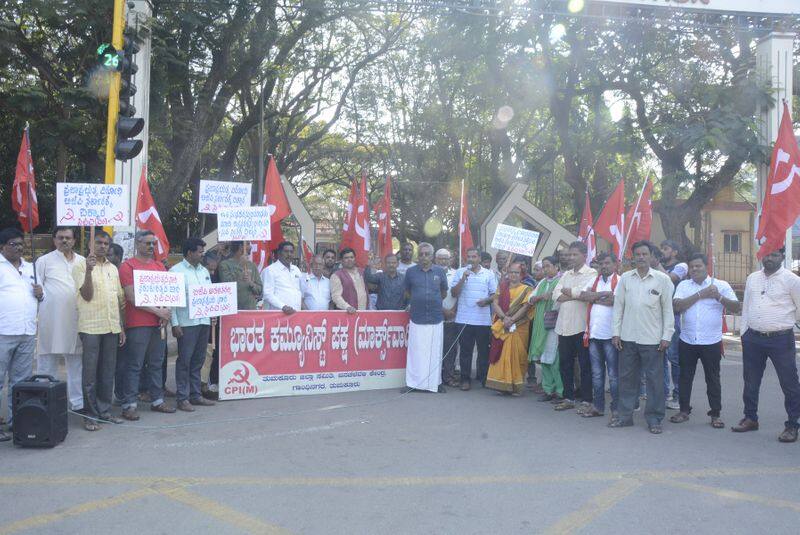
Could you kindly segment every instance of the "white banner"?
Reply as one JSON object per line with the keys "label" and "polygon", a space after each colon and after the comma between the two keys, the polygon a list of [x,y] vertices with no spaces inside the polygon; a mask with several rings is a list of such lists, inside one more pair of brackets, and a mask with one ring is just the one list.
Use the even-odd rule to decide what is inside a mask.
{"label": "white banner", "polygon": [[130,217],[129,212],[130,199],[128,185],[85,183],[57,183],[57,193],[56,218],[58,226],[128,226]]}
{"label": "white banner", "polygon": [[800,14],[800,3],[796,0],[588,0],[587,3],[592,2],[618,3],[656,7],[666,7],[681,11],[696,10],[701,10],[723,12],[755,13],[766,14]]}
{"label": "white banner", "polygon": [[195,319],[215,317],[236,314],[238,311],[237,288],[237,283],[233,282],[227,283],[220,283],[197,285],[191,285],[188,287],[189,299],[189,318]]}
{"label": "white banner", "polygon": [[198,212],[216,214],[221,208],[232,207],[249,207],[251,204],[251,195],[252,183],[246,183],[206,180],[201,180],[200,185],[198,205]]}
{"label": "white banner", "polygon": [[218,241],[222,242],[231,241],[266,241],[271,239],[270,226],[270,217],[269,208],[265,206],[252,206],[254,207],[230,208],[222,208],[218,213]]}
{"label": "white banner", "polygon": [[184,277],[182,273],[139,270],[133,270],[135,306],[140,307],[186,307],[186,297]]}
{"label": "white banner", "polygon": [[496,230],[491,243],[492,248],[526,256],[533,257],[540,234],[539,232],[529,230],[515,227],[509,225],[499,224]]}

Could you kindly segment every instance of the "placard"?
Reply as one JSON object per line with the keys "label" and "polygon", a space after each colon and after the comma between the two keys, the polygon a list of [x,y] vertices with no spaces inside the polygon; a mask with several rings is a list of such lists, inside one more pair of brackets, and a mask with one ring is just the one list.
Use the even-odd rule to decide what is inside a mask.
{"label": "placard", "polygon": [[499,224],[496,230],[490,246],[497,250],[507,251],[516,254],[533,257],[540,236],[540,232],[514,227],[509,225]]}
{"label": "placard", "polygon": [[403,387],[405,383],[405,377],[409,316],[405,311],[360,311],[356,314],[348,314],[344,311],[301,311],[287,316],[279,311],[240,311],[237,315],[226,316],[221,319],[219,343],[219,396],[221,400],[294,395],[307,395]]}
{"label": "placard", "polygon": [[66,183],[57,183],[57,192],[56,218],[58,226],[129,226],[130,212],[130,205],[129,186],[124,184]]}
{"label": "placard", "polygon": [[155,307],[186,307],[186,297],[184,277],[182,273],[140,270],[133,270],[135,306],[140,307],[146,306]]}
{"label": "placard", "polygon": [[236,314],[238,311],[237,288],[237,283],[233,282],[219,283],[195,285],[189,285],[188,290],[188,299],[189,315],[190,319],[197,319],[215,317]]}
{"label": "placard", "polygon": [[217,214],[220,209],[228,207],[249,207],[251,204],[251,195],[252,183],[205,180],[201,180],[200,183],[198,203],[198,213],[206,213]]}
{"label": "placard", "polygon": [[229,241],[266,241],[271,239],[270,226],[270,215],[269,208],[265,206],[255,206],[251,207],[229,208],[221,208],[217,214],[218,220],[218,241],[222,242]]}

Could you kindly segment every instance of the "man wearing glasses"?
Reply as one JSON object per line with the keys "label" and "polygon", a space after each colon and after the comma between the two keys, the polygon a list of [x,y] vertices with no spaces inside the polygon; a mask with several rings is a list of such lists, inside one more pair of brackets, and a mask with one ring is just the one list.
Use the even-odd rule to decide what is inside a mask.
{"label": "man wearing glasses", "polygon": [[[23,245],[23,235],[18,229],[8,228],[0,231],[0,301],[3,305],[0,309],[0,395],[8,372],[8,392],[9,428],[11,424],[11,392],[15,384],[28,378],[32,372],[33,358],[36,346],[36,319],[38,303],[43,299],[43,288],[34,282],[33,265],[22,259]],[[11,435],[0,430],[0,442],[11,440]]]}
{"label": "man wearing glasses", "polygon": [[40,305],[37,363],[37,373],[57,377],[58,373],[59,361],[63,358],[66,370],[68,395],[70,407],[74,412],[84,409],[82,387],[82,349],[78,334],[77,297],[77,289],[71,273],[76,265],[85,261],[82,256],[74,252],[75,237],[74,229],[67,227],[57,227],[53,235],[55,249],[36,260],[36,272],[48,299]]}
{"label": "man wearing glasses", "polygon": [[164,330],[171,319],[171,309],[163,307],[135,307],[134,281],[133,271],[167,271],[162,263],[154,259],[154,251],[157,244],[157,238],[151,231],[143,230],[135,234],[135,256],[122,263],[119,270],[120,280],[126,297],[125,322],[126,341],[120,356],[124,371],[122,414],[123,418],[133,421],[138,420],[137,404],[139,391],[139,381],[144,361],[148,362],[147,389],[150,396],[152,411],[164,413],[174,413],[176,409],[164,403],[162,365],[165,357],[166,339]]}

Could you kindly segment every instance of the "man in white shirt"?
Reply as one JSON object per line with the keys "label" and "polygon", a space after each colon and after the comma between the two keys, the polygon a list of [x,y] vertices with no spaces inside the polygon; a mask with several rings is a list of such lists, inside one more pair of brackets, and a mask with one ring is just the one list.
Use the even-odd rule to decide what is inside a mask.
{"label": "man in white shirt", "polygon": [[497,281],[492,271],[482,267],[480,251],[473,247],[466,250],[468,266],[458,270],[450,283],[451,294],[457,299],[457,309],[455,321],[460,332],[460,359],[461,375],[460,388],[465,391],[471,389],[471,377],[473,351],[477,345],[476,379],[485,385],[489,364],[489,352],[491,340],[491,310],[490,306],[497,288]]}
{"label": "man in white shirt", "polygon": [[691,412],[690,399],[698,358],[703,366],[710,409],[711,425],[715,428],[723,428],[724,424],[720,419],[721,399],[720,363],[722,352],[722,325],[724,309],[737,313],[741,308],[735,293],[727,282],[708,276],[707,257],[699,253],[691,256],[688,263],[690,278],[679,283],[673,297],[673,310],[681,315],[681,327],[679,345],[679,364],[680,368],[679,387],[680,412],[669,419],[674,423],[681,423],[687,421]]}
{"label": "man in white shirt", "polygon": [[444,337],[442,361],[442,383],[454,387],[459,386],[459,382],[455,375],[455,363],[458,352],[457,336],[458,332],[458,328],[455,321],[457,299],[452,295],[451,286],[457,271],[451,268],[451,254],[449,250],[443,248],[436,251],[435,256],[435,263],[446,271],[448,291],[442,303],[445,318],[444,323]]}
{"label": "man in white shirt", "polygon": [[279,244],[277,248],[277,256],[278,260],[263,270],[261,274],[263,286],[263,298],[266,310],[281,310],[284,314],[289,315],[301,309],[302,301],[302,293],[300,285],[302,274],[298,267],[292,263],[295,248],[291,242],[285,241]]}
{"label": "man in white shirt", "polygon": [[400,275],[404,275],[407,270],[408,269],[413,266],[416,265],[413,261],[413,246],[410,242],[405,242],[401,244],[399,255],[399,261],[397,269],[397,273]]}
{"label": "man in white shirt", "polygon": [[54,232],[53,239],[56,249],[36,259],[36,272],[48,299],[39,306],[38,330],[37,373],[57,377],[59,361],[63,358],[66,370],[68,394],[70,408],[75,411],[83,409],[82,374],[82,348],[78,334],[77,290],[72,271],[77,264],[86,261],[83,257],[73,251],[75,240],[74,229],[67,227],[58,227]]}
{"label": "man in white shirt", "polygon": [[765,255],[762,260],[763,270],[750,274],[747,279],[743,303],[741,333],[743,353],[744,401],[744,418],[732,429],[735,433],[757,430],[759,425],[757,412],[760,386],[767,359],[772,361],[784,395],[787,418],[784,431],[779,437],[780,442],[796,442],[798,435],[798,420],[800,416],[800,384],[798,377],[793,329],[796,322],[800,320],[800,277],[783,267],[785,252],[783,248]]}
{"label": "man in white shirt", "polygon": [[564,390],[564,400],[553,408],[558,411],[569,410],[575,406],[575,380],[574,373],[576,359],[580,369],[580,392],[577,392],[582,401],[580,413],[591,410],[592,390],[591,365],[588,350],[583,344],[583,338],[587,325],[587,303],[580,300],[581,293],[597,276],[597,271],[586,264],[587,246],[584,242],[576,241],[571,243],[568,250],[571,264],[571,268],[563,274],[553,291],[553,299],[561,303],[554,331],[558,336],[558,344],[560,371]]}
{"label": "man in white shirt", "polygon": [[580,299],[589,303],[587,315],[589,319],[583,339],[584,346],[588,345],[592,378],[593,406],[581,414],[585,417],[595,417],[604,415],[605,403],[605,377],[607,372],[610,387],[611,399],[610,409],[614,420],[617,416],[619,397],[618,352],[611,342],[612,333],[614,294],[619,278],[617,274],[617,260],[613,253],[600,253],[595,259],[600,269],[600,274],[580,293]]}
{"label": "man in white shirt", "polygon": [[330,280],[324,275],[325,267],[324,259],[322,255],[317,255],[312,259],[311,266],[311,274],[306,274],[301,278],[302,306],[303,310],[328,310],[330,307],[331,296],[330,289]]}
{"label": "man in white shirt", "polygon": [[[23,233],[13,228],[6,228],[0,232],[0,299],[3,305],[0,309],[0,396],[8,372],[8,424],[12,423],[12,406],[11,393],[14,385],[30,376],[32,372],[33,359],[36,347],[36,319],[38,302],[43,299],[43,288],[35,282],[33,266],[22,258],[24,244]],[[11,440],[11,435],[0,431],[0,442]]]}

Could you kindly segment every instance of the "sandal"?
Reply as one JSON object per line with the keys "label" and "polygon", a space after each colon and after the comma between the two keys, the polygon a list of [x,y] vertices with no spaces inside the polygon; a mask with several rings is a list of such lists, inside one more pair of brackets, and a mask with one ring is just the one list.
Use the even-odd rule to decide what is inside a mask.
{"label": "sandal", "polygon": [[[690,418],[689,414],[682,412],[680,412],[670,417],[670,422],[675,423],[682,423],[688,421]],[[713,418],[712,421],[713,423]]]}
{"label": "sandal", "polygon": [[711,420],[711,426],[716,429],[721,429],[725,427],[725,424],[723,423],[719,417],[712,417]]}
{"label": "sandal", "polygon": [[649,432],[652,434],[661,434],[662,432],[662,428],[660,424],[657,424],[649,426]]}
{"label": "sandal", "polygon": [[623,422],[622,420],[616,419],[612,419],[607,425],[607,427],[614,428],[630,427],[633,426],[633,422]]}
{"label": "sandal", "polygon": [[604,413],[599,411],[595,408],[591,408],[591,409],[585,411],[579,414],[583,417],[586,418],[590,418],[595,417],[604,416]]}
{"label": "sandal", "polygon": [[101,426],[92,420],[86,419],[85,419],[83,425],[85,430],[90,431],[97,431],[101,429]]}

